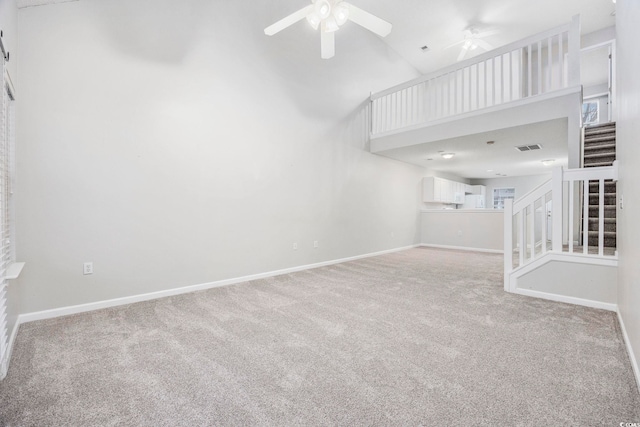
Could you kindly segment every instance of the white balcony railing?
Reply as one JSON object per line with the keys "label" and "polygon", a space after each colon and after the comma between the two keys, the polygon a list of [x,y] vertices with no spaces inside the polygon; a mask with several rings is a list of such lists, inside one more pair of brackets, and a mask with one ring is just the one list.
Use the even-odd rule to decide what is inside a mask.
{"label": "white balcony railing", "polygon": [[[606,198],[611,196],[605,194],[605,183],[610,180],[616,182],[618,175],[617,161],[613,166],[564,170],[560,167],[554,169],[552,180],[548,181],[516,201],[505,199],[504,226],[504,254],[505,280],[516,269],[534,261],[549,252],[591,256],[603,258],[616,256],[615,248],[607,244],[605,227],[606,209],[612,205],[605,205]],[[594,228],[591,239],[598,243],[590,243],[589,231]]]}
{"label": "white balcony railing", "polygon": [[435,72],[375,94],[371,96],[372,125],[371,132],[372,136],[385,134],[452,116],[463,114],[580,85],[580,25],[579,16],[575,16],[571,23],[536,35],[485,53]]}

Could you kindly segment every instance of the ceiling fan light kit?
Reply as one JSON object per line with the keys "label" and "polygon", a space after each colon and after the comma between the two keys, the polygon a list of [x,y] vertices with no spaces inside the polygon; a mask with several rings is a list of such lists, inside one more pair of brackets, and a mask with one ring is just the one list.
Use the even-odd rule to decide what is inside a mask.
{"label": "ceiling fan light kit", "polygon": [[444,48],[447,49],[457,45],[462,44],[461,51],[456,61],[462,61],[467,55],[471,51],[475,50],[479,47],[487,52],[491,50],[495,47],[481,39],[483,38],[498,33],[494,30],[481,32],[475,28],[469,27],[463,31],[463,39]]}
{"label": "ceiling fan light kit", "polygon": [[341,0],[312,0],[312,4],[307,6],[271,25],[264,30],[265,34],[270,36],[275,34],[305,18],[314,30],[320,29],[321,35],[321,56],[324,60],[335,56],[335,42],[334,33],[349,20],[382,37],[388,36],[392,28],[391,24],[367,12]]}

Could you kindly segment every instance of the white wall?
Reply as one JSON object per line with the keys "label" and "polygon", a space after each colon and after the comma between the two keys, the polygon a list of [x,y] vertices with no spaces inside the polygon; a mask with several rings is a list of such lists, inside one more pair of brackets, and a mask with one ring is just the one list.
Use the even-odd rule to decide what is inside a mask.
{"label": "white wall", "polygon": [[497,188],[515,188],[515,200],[523,196],[540,185],[551,179],[551,172],[550,174],[523,176],[507,177],[499,178],[477,179],[470,180],[472,185],[484,185],[487,187],[486,192],[486,206],[489,210],[493,208],[493,190]]}
{"label": "white wall", "polygon": [[10,52],[10,59],[7,66],[9,73],[15,85],[17,81],[17,70],[18,52],[17,48],[18,40],[17,17],[17,11],[18,11],[15,0],[0,0],[0,28],[3,32],[3,41],[5,48]]}
{"label": "white wall", "polygon": [[546,263],[527,274],[515,279],[517,289],[540,292],[550,295],[565,297],[577,298],[602,304],[615,306],[617,293],[616,284],[618,271],[616,267],[584,263],[556,261]]}
{"label": "white wall", "polygon": [[422,212],[422,238],[421,242],[426,245],[441,247],[449,247],[493,251],[502,251],[504,247],[504,218],[503,211],[489,210],[439,210]]}
{"label": "white wall", "polygon": [[640,363],[640,289],[640,222],[638,218],[640,211],[640,171],[637,164],[640,160],[640,82],[638,78],[640,67],[640,57],[638,53],[637,42],[640,37],[640,3],[636,0],[618,0],[616,17],[618,62],[617,63],[618,102],[617,139],[617,157],[620,167],[618,189],[618,197],[624,196],[624,208],[618,211],[618,234],[619,266],[618,299],[619,308],[635,357],[636,368]]}
{"label": "white wall", "polygon": [[[27,263],[22,279],[22,312],[31,312],[244,276],[419,243],[418,201],[422,169],[368,154],[366,100],[370,93],[416,77],[418,73],[375,36],[352,24],[337,32],[336,57],[328,61],[320,60],[319,37],[304,21],[273,37],[264,36],[263,28],[300,6],[298,2],[212,2],[204,0],[86,0],[19,10],[20,40],[20,85],[18,171],[21,177],[18,192],[18,256]],[[82,276],[82,262],[94,261],[94,275]]]}

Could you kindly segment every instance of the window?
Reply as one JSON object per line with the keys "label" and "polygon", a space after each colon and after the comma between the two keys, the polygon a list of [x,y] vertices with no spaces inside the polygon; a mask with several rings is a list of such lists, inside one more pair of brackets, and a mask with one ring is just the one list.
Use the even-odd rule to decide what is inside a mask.
{"label": "window", "polygon": [[5,62],[3,59],[2,74],[3,85],[1,94],[2,108],[0,120],[0,379],[6,375],[8,360],[8,321],[7,304],[8,280],[14,273],[10,271],[14,260],[13,217],[12,188],[14,143],[15,139],[14,94],[10,79],[5,71]]}
{"label": "window", "polygon": [[493,209],[504,209],[504,199],[514,199],[515,195],[515,188],[510,187],[508,188],[493,188]]}
{"label": "window", "polygon": [[591,124],[595,124],[599,122],[599,100],[591,100],[583,103],[582,108],[582,117],[584,125]]}

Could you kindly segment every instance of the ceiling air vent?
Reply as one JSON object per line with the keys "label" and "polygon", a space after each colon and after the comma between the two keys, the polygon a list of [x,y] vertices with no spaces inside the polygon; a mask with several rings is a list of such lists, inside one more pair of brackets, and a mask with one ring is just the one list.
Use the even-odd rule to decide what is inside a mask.
{"label": "ceiling air vent", "polygon": [[542,148],[543,147],[539,144],[534,144],[536,145],[529,145],[517,146],[515,147],[517,151],[523,152],[527,151],[538,150]]}

